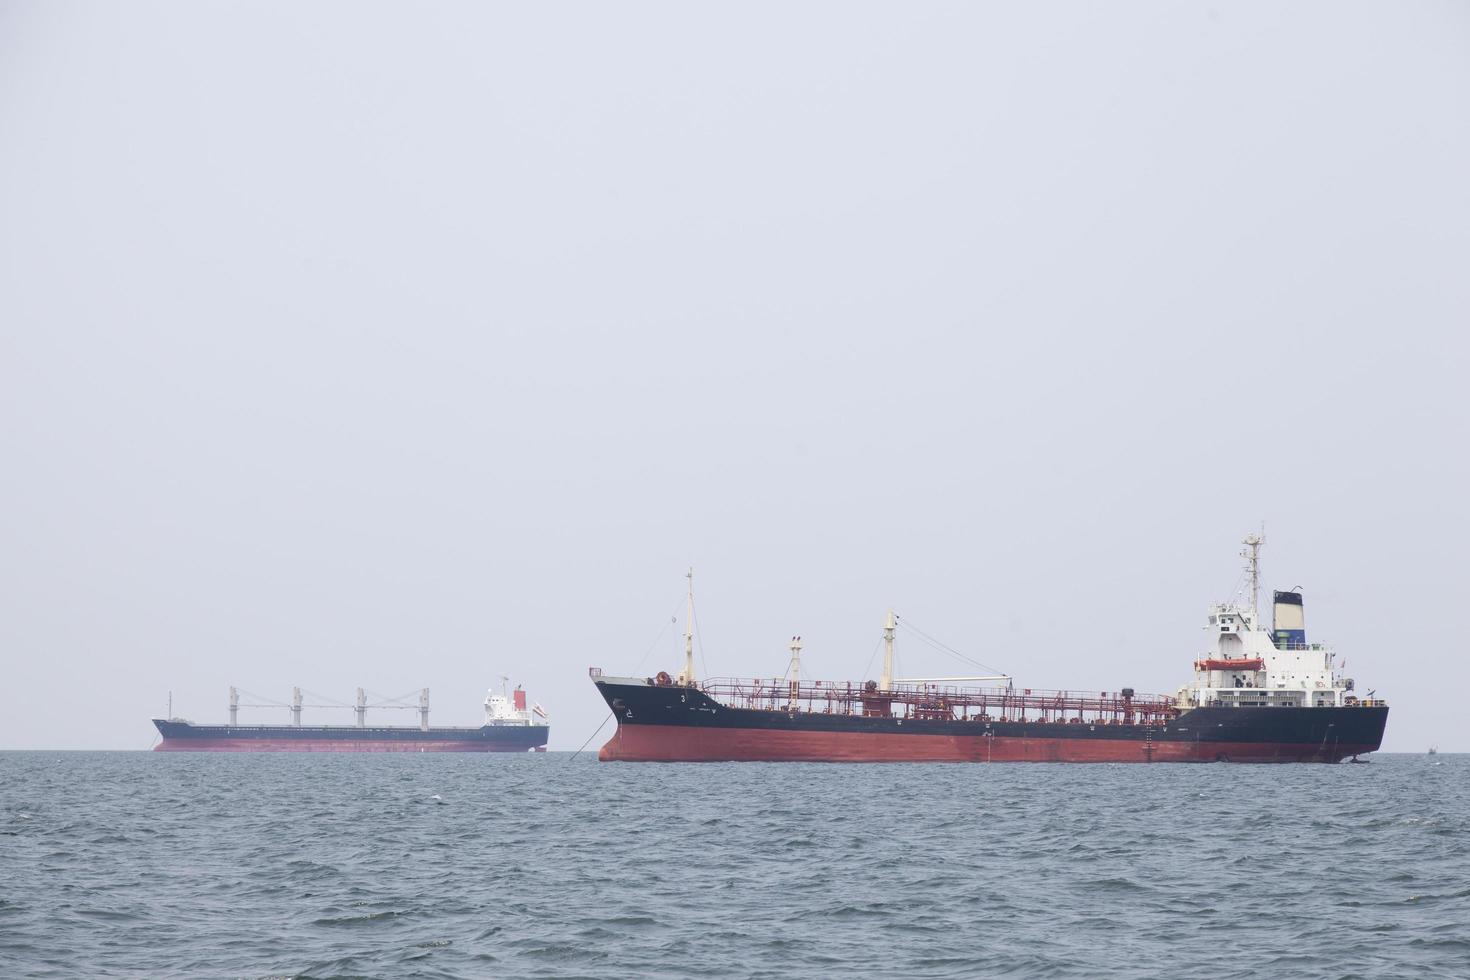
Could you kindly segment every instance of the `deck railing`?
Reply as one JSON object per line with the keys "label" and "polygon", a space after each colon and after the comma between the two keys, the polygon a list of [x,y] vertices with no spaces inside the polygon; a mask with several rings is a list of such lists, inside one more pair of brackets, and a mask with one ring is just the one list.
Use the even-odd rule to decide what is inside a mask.
{"label": "deck railing", "polygon": [[700,690],[725,706],[752,710],[873,716],[941,720],[1026,722],[1050,724],[1162,724],[1180,713],[1172,698],[1154,695],[1125,695],[1120,692],[1087,693],[1010,688],[985,689],[935,685],[900,686],[892,690],[867,690],[862,683],[803,681],[793,690],[791,682],[780,679],[747,679],[715,678],[698,684]]}

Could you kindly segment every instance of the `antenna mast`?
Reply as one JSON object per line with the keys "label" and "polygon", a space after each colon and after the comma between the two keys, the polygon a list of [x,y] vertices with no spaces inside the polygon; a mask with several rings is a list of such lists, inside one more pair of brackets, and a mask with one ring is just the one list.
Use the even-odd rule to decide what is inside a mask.
{"label": "antenna mast", "polygon": [[1249,580],[1251,624],[1252,629],[1258,629],[1259,562],[1258,552],[1265,539],[1263,531],[1259,534],[1255,533],[1248,534],[1242,541],[1246,548],[1241,554],[1246,560]]}
{"label": "antenna mast", "polygon": [[686,662],[682,683],[687,686],[694,686],[695,681],[693,647],[693,626],[694,604],[692,581],[692,566],[686,576],[689,582],[688,589],[688,605],[686,630],[684,635]]}
{"label": "antenna mast", "polygon": [[884,627],[884,633],[885,651],[882,676],[879,690],[888,691],[892,689],[894,664],[893,659],[894,636],[896,625],[896,618],[891,608],[888,612]]}

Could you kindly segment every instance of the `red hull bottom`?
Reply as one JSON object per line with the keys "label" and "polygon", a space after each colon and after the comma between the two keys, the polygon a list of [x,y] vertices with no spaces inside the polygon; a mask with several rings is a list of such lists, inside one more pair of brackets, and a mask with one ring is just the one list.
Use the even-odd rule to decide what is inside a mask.
{"label": "red hull bottom", "polygon": [[459,741],[365,741],[282,739],[204,739],[166,740],[155,747],[153,751],[192,752],[282,752],[337,753],[515,752],[522,753],[529,751],[528,747],[500,747],[479,743]]}
{"label": "red hull bottom", "polygon": [[1147,746],[1135,740],[1076,739],[815,732],[789,732],[755,729],[622,725],[598,753],[601,761],[670,761],[947,762],[1337,762],[1346,757],[1375,751],[1371,746],[1335,746],[1327,756],[1310,746],[1289,743],[1155,742]]}

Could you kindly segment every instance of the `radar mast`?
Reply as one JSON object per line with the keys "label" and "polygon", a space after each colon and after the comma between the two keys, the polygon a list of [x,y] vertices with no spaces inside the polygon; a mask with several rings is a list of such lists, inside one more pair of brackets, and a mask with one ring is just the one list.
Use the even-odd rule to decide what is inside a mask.
{"label": "radar mast", "polygon": [[1250,533],[1243,540],[1245,548],[1240,555],[1246,559],[1246,567],[1249,583],[1251,629],[1258,629],[1259,558],[1258,553],[1265,540],[1263,528],[1261,533]]}

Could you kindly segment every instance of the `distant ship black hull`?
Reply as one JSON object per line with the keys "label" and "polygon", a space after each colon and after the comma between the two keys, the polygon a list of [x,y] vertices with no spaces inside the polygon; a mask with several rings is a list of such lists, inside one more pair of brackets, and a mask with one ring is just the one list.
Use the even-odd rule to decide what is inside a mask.
{"label": "distant ship black hull", "polygon": [[613,711],[619,728],[598,754],[603,761],[1066,762],[1337,762],[1379,749],[1389,712],[1386,706],[1303,707],[1209,707],[1186,709],[1162,725],[1017,722],[903,718],[728,707],[695,688],[596,680],[598,689]]}
{"label": "distant ship black hull", "polygon": [[386,727],[294,726],[202,726],[186,722],[153,720],[163,740],[154,751],[271,752],[511,752],[544,751],[550,733],[548,725],[487,725],[477,728],[439,728],[421,729]]}

